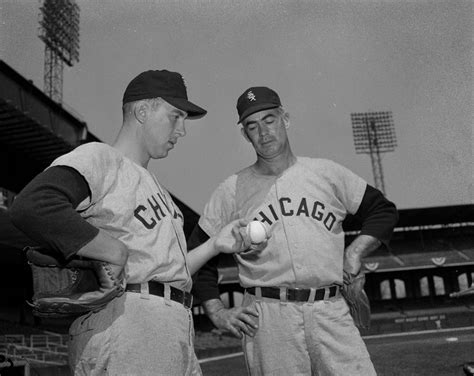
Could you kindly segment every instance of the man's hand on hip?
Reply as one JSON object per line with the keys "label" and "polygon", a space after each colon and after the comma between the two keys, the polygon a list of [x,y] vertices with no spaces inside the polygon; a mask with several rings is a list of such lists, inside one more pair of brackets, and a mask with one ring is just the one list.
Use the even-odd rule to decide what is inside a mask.
{"label": "man's hand on hip", "polygon": [[219,329],[225,330],[231,333],[238,338],[242,338],[242,333],[249,336],[253,337],[258,329],[257,321],[258,313],[254,307],[241,307],[225,308],[221,300],[219,299],[213,299],[208,301],[204,302],[203,306],[207,314],[215,326]]}

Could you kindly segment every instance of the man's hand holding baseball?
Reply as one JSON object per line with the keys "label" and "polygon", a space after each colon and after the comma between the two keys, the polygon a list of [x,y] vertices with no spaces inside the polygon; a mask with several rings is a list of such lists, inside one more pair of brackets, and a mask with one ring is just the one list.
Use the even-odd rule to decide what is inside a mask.
{"label": "man's hand holding baseball", "polygon": [[246,230],[247,223],[249,222],[243,219],[239,219],[231,222],[222,229],[217,236],[214,241],[214,247],[217,253],[239,253],[244,251],[248,249],[251,244],[251,240],[249,235]]}
{"label": "man's hand holding baseball", "polygon": [[221,253],[239,253],[245,251],[251,244],[250,238],[246,232],[246,226],[248,221],[241,219],[230,222],[215,236],[211,238],[200,246],[187,253],[188,267],[192,276],[207,260]]}

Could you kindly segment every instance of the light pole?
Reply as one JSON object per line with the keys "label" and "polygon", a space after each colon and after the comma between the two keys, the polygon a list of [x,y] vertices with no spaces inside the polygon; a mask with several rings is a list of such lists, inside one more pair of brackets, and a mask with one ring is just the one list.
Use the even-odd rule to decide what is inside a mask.
{"label": "light pole", "polygon": [[352,113],[351,117],[353,132],[354,143],[357,154],[369,154],[371,159],[375,187],[385,194],[385,186],[381,158],[381,153],[389,152],[394,150],[396,146],[396,139],[392,111],[385,111],[383,112]]}
{"label": "light pole", "polygon": [[72,0],[44,0],[41,7],[39,37],[45,44],[44,86],[45,93],[58,103],[62,103],[63,69],[63,62],[72,67],[75,62],[79,61],[79,6]]}

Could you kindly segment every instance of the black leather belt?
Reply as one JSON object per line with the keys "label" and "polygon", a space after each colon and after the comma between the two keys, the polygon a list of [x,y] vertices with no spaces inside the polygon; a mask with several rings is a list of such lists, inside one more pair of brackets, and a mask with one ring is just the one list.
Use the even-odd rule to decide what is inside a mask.
{"label": "black leather belt", "polygon": [[[286,297],[287,301],[307,302],[309,299],[311,291],[310,289],[286,288]],[[328,298],[336,296],[341,286],[334,285],[326,288],[321,288],[316,290],[315,295],[315,301],[323,300],[325,296],[326,290],[329,290]],[[262,297],[272,298],[280,300],[280,288],[276,287],[260,287]],[[245,291],[255,296],[255,287],[245,288]]]}
{"label": "black leather belt", "polygon": [[[193,297],[191,293],[178,289],[170,285],[170,299],[176,302],[183,304],[187,308],[192,308],[193,301]],[[165,284],[155,281],[149,281],[148,284],[149,290],[149,294],[164,297]],[[141,284],[127,284],[126,291],[138,293],[141,293]]]}

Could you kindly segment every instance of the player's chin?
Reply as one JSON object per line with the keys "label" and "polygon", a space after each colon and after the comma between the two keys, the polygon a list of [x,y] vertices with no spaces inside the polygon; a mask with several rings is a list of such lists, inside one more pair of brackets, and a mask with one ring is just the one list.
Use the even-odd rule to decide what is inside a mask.
{"label": "player's chin", "polygon": [[173,149],[175,148],[175,144],[171,142],[168,142],[167,145],[166,151],[166,155]]}
{"label": "player's chin", "polygon": [[169,149],[165,149],[167,150],[162,150],[155,152],[153,156],[151,157],[154,159],[161,159],[167,157],[169,152]]}
{"label": "player's chin", "polygon": [[163,147],[162,147],[158,150],[156,150],[155,157],[155,159],[163,158],[167,157],[169,153],[175,146],[173,143],[169,142]]}

